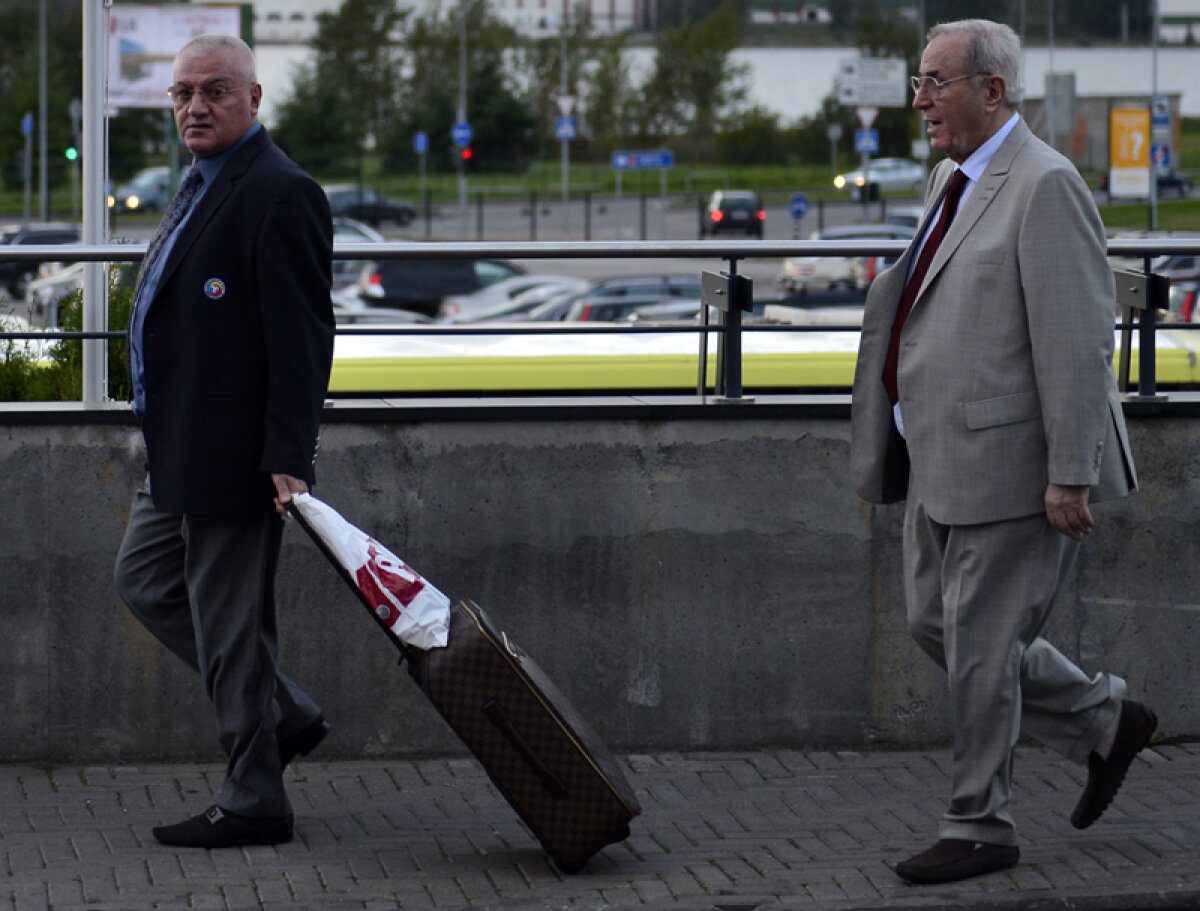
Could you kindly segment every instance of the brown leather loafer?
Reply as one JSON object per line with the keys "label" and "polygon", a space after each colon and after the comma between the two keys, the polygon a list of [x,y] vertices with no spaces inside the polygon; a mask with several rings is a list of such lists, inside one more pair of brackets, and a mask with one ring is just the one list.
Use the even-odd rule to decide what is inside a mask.
{"label": "brown leather loafer", "polygon": [[897,864],[895,870],[898,875],[911,883],[928,884],[949,882],[979,876],[1011,867],[1018,862],[1020,854],[1018,847],[954,839],[941,839],[925,851]]}
{"label": "brown leather loafer", "polygon": [[1079,829],[1087,828],[1099,818],[1112,802],[1137,754],[1148,745],[1158,723],[1155,713],[1142,703],[1126,700],[1122,705],[1113,746],[1107,759],[1103,759],[1094,751],[1088,758],[1088,779],[1084,790],[1070,817],[1073,826]]}

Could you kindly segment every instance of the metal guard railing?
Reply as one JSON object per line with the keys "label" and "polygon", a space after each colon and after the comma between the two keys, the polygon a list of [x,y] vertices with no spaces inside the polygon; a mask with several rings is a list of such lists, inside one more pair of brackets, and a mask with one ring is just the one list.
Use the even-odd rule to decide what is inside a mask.
{"label": "metal guard railing", "polygon": [[[741,377],[741,337],[744,332],[860,331],[860,325],[827,325],[813,326],[742,324],[741,314],[751,308],[751,290],[736,269],[742,260],[784,258],[794,256],[899,256],[908,241],[743,241],[531,242],[335,243],[334,258],[343,260],[491,258],[522,259],[724,259],[729,268],[721,274],[705,273],[704,301],[722,312],[719,324],[708,324],[708,307],[701,307],[703,324],[681,326],[571,325],[569,329],[546,326],[496,325],[338,326],[338,334],[388,335],[421,334],[468,335],[524,335],[574,333],[695,333],[700,341],[698,391],[702,399],[708,384],[706,378],[708,336],[715,334],[718,338],[716,391],[719,402],[744,401]],[[1132,331],[1139,332],[1138,399],[1156,398],[1155,336],[1159,326],[1156,311],[1167,309],[1168,282],[1151,272],[1152,261],[1167,254],[1200,254],[1200,237],[1192,238],[1126,238],[1109,240],[1107,255],[1141,261],[1141,272],[1113,270],[1117,276],[1117,300],[1125,315],[1114,327],[1122,332],[1120,384],[1123,392],[1128,392]],[[140,262],[146,251],[145,245],[80,245],[70,245],[71,262]],[[118,331],[0,332],[0,339],[79,339],[99,344],[125,335]],[[42,262],[63,260],[64,246],[0,247],[0,261]],[[1171,330],[1200,330],[1200,324],[1170,324]]]}

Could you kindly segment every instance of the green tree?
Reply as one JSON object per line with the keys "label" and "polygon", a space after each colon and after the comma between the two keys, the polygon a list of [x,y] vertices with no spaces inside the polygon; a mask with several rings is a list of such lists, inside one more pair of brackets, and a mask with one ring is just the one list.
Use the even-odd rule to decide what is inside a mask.
{"label": "green tree", "polygon": [[579,95],[581,132],[588,138],[594,154],[605,157],[621,146],[634,129],[634,111],[639,102],[640,93],[633,83],[629,64],[625,54],[627,39],[623,33],[599,38],[591,45],[590,56],[584,67]]}
{"label": "green tree", "polygon": [[399,11],[394,0],[345,0],[337,11],[317,14],[318,30],[313,42],[314,60],[296,69],[291,95],[280,106],[275,138],[304,166],[324,171],[358,164],[372,141],[387,134],[392,125],[392,113],[402,97],[401,81],[396,75],[404,70],[406,55],[402,33],[407,13]]}
{"label": "green tree", "polygon": [[644,109],[642,132],[645,136],[660,138],[685,134],[690,136],[686,158],[701,159],[712,151],[712,138],[723,118],[733,113],[746,97],[748,67],[732,63],[730,54],[741,42],[743,21],[735,2],[727,0],[720,10],[695,24],[684,24],[663,33],[657,43],[654,69],[644,87]]}
{"label": "green tree", "polygon": [[516,34],[496,16],[487,0],[461,0],[448,16],[437,4],[428,8],[424,15],[414,19],[406,36],[410,64],[407,77],[400,79],[402,93],[381,133],[384,164],[391,168],[413,167],[412,136],[423,129],[430,137],[431,163],[435,168],[454,165],[456,152],[450,134],[458,112],[460,43],[463,27],[466,33],[467,117],[473,132],[474,168],[501,170],[520,168],[537,147],[537,116],[520,92],[512,63]]}
{"label": "green tree", "polygon": [[[18,127],[27,111],[38,118],[40,57],[39,26],[39,0],[3,0],[0,4],[0,160],[0,183],[13,188],[21,186],[23,175],[19,163],[26,142]],[[82,96],[82,14],[80,4],[71,0],[46,0],[47,144],[48,182],[53,185],[66,180],[66,164],[62,152],[68,144],[71,126],[68,110],[71,99]],[[32,173],[34,186],[39,182],[38,163],[40,126],[35,120]]]}

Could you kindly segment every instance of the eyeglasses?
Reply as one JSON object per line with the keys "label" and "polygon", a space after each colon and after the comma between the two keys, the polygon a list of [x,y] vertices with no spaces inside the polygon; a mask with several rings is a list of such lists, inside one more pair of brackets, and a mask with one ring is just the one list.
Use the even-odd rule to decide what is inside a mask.
{"label": "eyeglasses", "polygon": [[958,81],[989,74],[981,72],[976,72],[941,81],[931,76],[910,76],[910,82],[914,95],[920,94],[923,89],[932,97],[940,97],[947,86]]}
{"label": "eyeglasses", "polygon": [[214,83],[195,89],[183,83],[179,83],[167,89],[167,93],[176,107],[186,107],[191,103],[196,94],[200,94],[208,105],[213,106],[219,105],[233,93],[247,86],[232,86],[222,83]]}

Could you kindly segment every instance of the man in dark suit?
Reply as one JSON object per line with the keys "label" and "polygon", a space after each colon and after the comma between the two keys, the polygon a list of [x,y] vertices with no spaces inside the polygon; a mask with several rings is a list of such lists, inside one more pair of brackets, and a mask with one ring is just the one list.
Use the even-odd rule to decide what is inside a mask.
{"label": "man in dark suit", "polygon": [[332,226],[327,200],[320,186],[276,147],[256,119],[262,92],[250,47],[237,38],[204,34],[190,41],[176,57],[171,96],[180,137],[197,159],[148,251],[137,285],[129,335],[133,406],[142,423],[148,473],[135,498],[115,569],[117,589],[134,614],[164,645],[199,673],[214,707],[218,737],[228,759],[224,784],[209,810],[177,824],[153,829],[163,844],[209,848],[287,842],[293,835],[293,818],[281,771],[298,754],[308,754],[324,737],[329,727],[317,705],[277,667],[274,583],[286,505],[313,482],[319,420],[331,366],[334,325],[330,298]]}
{"label": "man in dark suit", "polygon": [[1106,258],[1103,225],[1087,187],[1072,163],[1035,137],[1017,112],[1022,96],[1020,42],[1009,27],[979,19],[938,25],[931,32],[912,88],[933,148],[947,155],[929,179],[925,222],[905,255],[873,283],[867,299],[853,391],[851,469],[859,495],[872,502],[906,501],[903,541],[908,628],[916,641],[947,673],[954,740],[952,795],[935,845],[896,866],[902,878],[923,883],[956,880],[1010,867],[1020,858],[1010,807],[1013,751],[1022,732],[1088,767],[1088,783],[1071,817],[1076,828],[1088,827],[1107,809],[1132,762],[1154,732],[1157,718],[1146,706],[1125,698],[1125,681],[1106,672],[1088,676],[1039,635],[1081,542],[1095,526],[1089,504],[1126,495],[1136,488],[1136,478],[1113,372],[1114,283]]}

